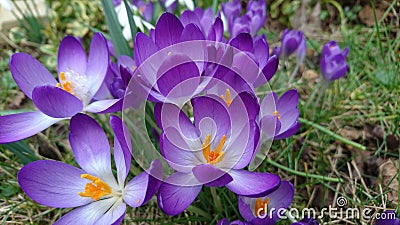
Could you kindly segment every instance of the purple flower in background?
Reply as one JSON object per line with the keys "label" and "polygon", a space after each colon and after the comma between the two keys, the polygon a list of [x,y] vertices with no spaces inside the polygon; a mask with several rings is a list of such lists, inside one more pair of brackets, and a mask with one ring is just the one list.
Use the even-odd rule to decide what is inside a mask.
{"label": "purple flower in background", "polygon": [[298,222],[293,223],[290,225],[319,225],[318,220],[317,220],[313,218],[304,218]]}
{"label": "purple flower in background", "polygon": [[[110,147],[105,133],[95,120],[83,114],[79,114],[71,119],[69,140],[76,160],[82,169],[57,161],[47,160],[35,161],[23,167],[18,173],[18,181],[23,191],[37,203],[51,207],[66,208],[78,207],[60,218],[55,224],[120,224],[124,217],[127,204],[132,207],[138,207],[148,202],[158,189],[161,182],[146,172],[141,173],[126,184],[125,180],[130,169],[131,157],[131,149],[129,137],[126,133],[127,129],[118,117],[112,116],[110,122],[115,135],[114,142],[114,158],[117,171],[117,180],[114,176],[111,167]],[[153,161],[149,173],[158,177],[162,175],[162,167],[160,161]]]}
{"label": "purple flower in background", "polygon": [[146,1],[140,0],[133,0],[133,3],[137,8],[139,12],[146,21],[151,21],[153,16],[154,8],[153,3],[151,0],[146,3]]}
{"label": "purple flower in background", "polygon": [[255,120],[258,114],[259,107],[256,97],[245,91],[232,100],[227,97],[209,96],[193,97],[192,102],[194,117],[194,124],[176,105],[156,103],[154,112],[157,123],[163,130],[160,140],[161,153],[171,167],[177,171],[166,179],[160,187],[158,198],[160,208],[167,214],[176,215],[184,211],[195,199],[203,186],[225,186],[234,193],[245,196],[257,197],[266,195],[278,187],[280,180],[277,175],[265,173],[251,172],[242,169],[248,165],[253,158],[259,141],[259,130]]}
{"label": "purple flower in background", "polygon": [[269,194],[262,197],[256,198],[252,198],[241,196],[239,196],[239,209],[240,213],[244,219],[254,225],[273,225],[280,219],[278,213],[282,213],[282,209],[285,209],[289,207],[293,200],[294,194],[294,187],[290,182],[282,180],[278,188],[273,192]]}
{"label": "purple flower in background", "polygon": [[121,55],[118,59],[117,64],[110,62],[106,77],[103,84],[101,89],[96,95],[96,97],[104,98],[111,95],[113,98],[120,99],[125,96],[125,92],[136,68],[135,63],[133,59],[125,55]]}
{"label": "purple flower in background", "polygon": [[96,33],[93,38],[91,44],[89,56],[87,60],[85,51],[78,39],[71,36],[65,37],[60,44],[58,52],[58,68],[59,82],[56,81],[51,73],[38,61],[31,56],[25,53],[17,53],[12,56],[10,62],[10,69],[14,79],[19,87],[27,97],[31,98],[39,111],[29,112],[3,116],[0,117],[0,143],[14,142],[31,136],[47,128],[53,124],[64,119],[69,118],[83,111],[97,113],[107,113],[121,110],[122,104],[122,99],[110,99],[94,101],[94,97],[99,90],[105,78],[109,61],[109,55],[106,40],[101,34]]}
{"label": "purple flower in background", "polygon": [[183,12],[179,19],[184,27],[188,26],[189,24],[193,24],[197,26],[203,34],[204,38],[205,36],[207,40],[215,41],[219,42],[223,40],[223,23],[220,18],[215,16],[211,8],[208,8],[204,10],[200,8],[197,8],[193,11],[187,10]]}
{"label": "purple flower in background", "polygon": [[296,90],[291,90],[286,92],[278,99],[276,93],[272,92],[265,96],[260,106],[260,120],[262,133],[269,139],[280,139],[287,138],[295,134],[298,130],[301,124],[297,121],[299,116],[299,111],[297,107],[299,98],[298,94]]}
{"label": "purple flower in background", "polygon": [[281,42],[281,47],[279,51],[276,51],[280,54],[279,56],[283,58],[287,58],[293,53],[301,46],[303,47],[299,50],[301,50],[300,55],[305,54],[306,49],[304,48],[305,40],[304,34],[300,31],[295,30],[291,30],[285,29],[285,30],[282,35]]}
{"label": "purple flower in background", "polygon": [[320,63],[320,67],[323,78],[327,81],[333,81],[345,75],[349,68],[346,62],[346,57],[348,53],[349,49],[347,48],[346,48],[342,51],[335,41],[331,41],[324,45],[324,46],[321,53]]}
{"label": "purple flower in background", "polygon": [[227,27],[232,37],[234,37],[241,33],[249,33],[253,36],[255,36],[265,23],[266,19],[266,5],[265,1],[261,1],[253,0],[248,2],[246,9],[246,13],[240,16],[241,10],[241,4],[239,0],[235,0],[231,2],[222,3],[221,5],[224,21],[227,25]]}
{"label": "purple flower in background", "polygon": [[393,211],[391,210],[387,210],[379,215],[379,218],[375,221],[375,225],[399,225],[400,223],[398,219],[397,214]]}
{"label": "purple flower in background", "polygon": [[229,219],[225,218],[226,219],[223,219],[217,222],[217,225],[252,225],[252,223],[247,222],[243,222],[239,220],[234,220],[236,221],[229,222]]}

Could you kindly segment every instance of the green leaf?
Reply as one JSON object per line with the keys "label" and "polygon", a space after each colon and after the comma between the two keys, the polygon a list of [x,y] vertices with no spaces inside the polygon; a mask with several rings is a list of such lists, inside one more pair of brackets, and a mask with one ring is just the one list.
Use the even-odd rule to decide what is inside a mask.
{"label": "green leaf", "polygon": [[134,51],[131,51],[127,42],[124,38],[122,34],[122,30],[117,17],[112,1],[106,0],[101,0],[105,16],[107,26],[109,30],[111,37],[116,53],[116,57],[118,57],[121,55],[127,55],[132,57],[132,52]]}
{"label": "green leaf", "polygon": [[128,1],[126,0],[124,0],[126,12],[127,12],[128,19],[130,27],[132,38],[134,41],[136,34],[137,28],[135,23],[133,19],[133,13],[130,7],[129,6]]}
{"label": "green leaf", "polygon": [[20,141],[18,142],[10,143],[8,144],[4,144],[5,149],[6,148],[14,154],[19,160],[19,161],[25,165],[29,163],[34,161],[39,160],[37,156],[34,153],[24,142]]}

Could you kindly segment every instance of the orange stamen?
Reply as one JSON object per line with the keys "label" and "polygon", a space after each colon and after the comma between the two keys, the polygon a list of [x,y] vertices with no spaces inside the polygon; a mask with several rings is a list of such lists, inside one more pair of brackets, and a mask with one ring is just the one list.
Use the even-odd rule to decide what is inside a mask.
{"label": "orange stamen", "polygon": [[229,107],[232,102],[230,90],[228,89],[226,89],[225,97],[224,95],[219,96],[225,101],[225,102],[228,106]]}
{"label": "orange stamen", "polygon": [[266,214],[267,212],[269,202],[269,198],[267,198],[264,200],[260,199],[262,198],[257,198],[255,203],[254,210],[256,216],[259,217]]}
{"label": "orange stamen", "polygon": [[276,115],[279,121],[281,118],[281,117],[278,111],[276,109],[274,112],[275,117]]}
{"label": "orange stamen", "polygon": [[223,151],[222,153],[222,149],[226,141],[226,135],[223,135],[215,150],[213,151],[211,151],[210,139],[210,134],[208,134],[205,139],[202,145],[202,149],[204,158],[206,159],[207,163],[211,164],[215,164],[221,161],[223,157],[224,153]]}
{"label": "orange stamen", "polygon": [[109,185],[97,177],[92,175],[86,174],[81,174],[81,178],[84,178],[93,182],[87,183],[85,187],[85,191],[83,192],[79,192],[78,194],[82,197],[90,197],[95,201],[99,200],[101,197],[106,196],[112,193],[112,190]]}

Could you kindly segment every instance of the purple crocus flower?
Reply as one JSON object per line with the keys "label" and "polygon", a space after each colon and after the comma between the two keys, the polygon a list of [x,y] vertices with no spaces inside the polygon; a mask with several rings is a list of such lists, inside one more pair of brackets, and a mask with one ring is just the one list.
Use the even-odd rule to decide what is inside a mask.
{"label": "purple crocus flower", "polygon": [[[298,49],[300,45],[306,43],[304,42],[305,40],[304,35],[301,31],[284,29],[286,30],[282,33],[281,43],[281,47],[279,53],[280,53],[280,57],[285,58],[287,58],[294,52]],[[299,54],[304,54],[306,49],[300,49],[303,51]]]}
{"label": "purple crocus flower", "polygon": [[203,186],[225,186],[234,193],[245,196],[257,197],[264,196],[277,188],[280,182],[279,176],[272,174],[246,171],[242,169],[248,165],[254,156],[259,139],[259,130],[255,120],[259,109],[257,98],[249,93],[243,92],[233,99],[227,97],[211,96],[204,96],[193,98],[192,102],[194,117],[194,124],[176,105],[156,103],[154,112],[157,123],[163,130],[160,140],[160,147],[162,155],[173,169],[177,172],[168,177],[160,187],[158,198],[160,208],[167,214],[176,215],[184,211],[195,199]]}
{"label": "purple crocus flower", "polygon": [[317,220],[313,218],[303,218],[303,219],[297,222],[290,224],[293,225],[319,225],[318,220]]}
{"label": "purple crocus flower", "polygon": [[281,139],[289,137],[293,135],[299,130],[300,124],[297,120],[299,116],[299,111],[297,107],[299,97],[296,90],[291,90],[286,92],[278,99],[276,93],[272,92],[265,96],[260,106],[260,117],[261,129],[264,135],[269,139],[273,138],[276,139]]}
{"label": "purple crocus flower", "polygon": [[0,117],[0,143],[14,142],[31,136],[47,128],[53,124],[64,119],[69,118],[83,111],[97,113],[104,113],[121,110],[122,103],[122,99],[110,99],[94,101],[94,97],[99,90],[105,78],[109,61],[109,55],[106,40],[100,33],[96,33],[92,39],[89,57],[86,60],[86,53],[79,40],[71,36],[65,37],[60,44],[58,52],[58,68],[59,82],[56,81],[51,73],[38,61],[31,56],[25,53],[17,53],[12,56],[10,62],[10,69],[14,79],[17,84],[27,97],[31,98],[39,111],[29,112],[3,116]]}
{"label": "purple crocus flower", "polygon": [[42,205],[59,208],[76,208],[59,219],[55,224],[120,224],[125,214],[126,206],[138,207],[148,202],[158,189],[160,181],[149,174],[162,177],[161,163],[154,160],[148,173],[143,172],[125,184],[125,180],[129,171],[131,159],[130,141],[122,122],[118,117],[112,116],[110,122],[115,135],[114,142],[114,158],[117,171],[117,178],[114,177],[111,167],[110,147],[105,133],[95,120],[83,114],[79,114],[71,119],[69,138],[73,153],[77,162],[82,169],[61,162],[50,160],[42,160],[33,162],[23,167],[18,173],[18,181],[23,191],[32,199]]}
{"label": "purple crocus flower", "polygon": [[246,13],[240,16],[241,10],[241,5],[240,1],[236,0],[231,2],[222,3],[222,7],[223,17],[227,20],[224,22],[228,24],[228,29],[232,37],[236,36],[240,33],[246,32],[249,33],[254,37],[257,33],[265,23],[266,17],[266,6],[265,1],[259,0],[261,1],[253,0],[248,2],[246,9]]}
{"label": "purple crocus flower", "polygon": [[185,27],[190,24],[193,24],[197,26],[206,38],[206,40],[216,41],[219,42],[223,40],[223,23],[220,18],[215,16],[211,8],[208,8],[204,10],[200,8],[196,8],[194,11],[188,10],[184,11],[180,17],[180,20]]}
{"label": "purple crocus flower", "polygon": [[241,220],[237,220],[230,222],[229,223],[229,219],[225,218],[226,219],[223,219],[217,222],[217,225],[252,225],[252,223],[240,221]]}
{"label": "purple crocus flower", "polygon": [[284,210],[289,207],[293,200],[294,194],[294,189],[293,185],[289,182],[283,180],[278,188],[273,192],[269,194],[262,197],[256,198],[252,198],[241,196],[239,196],[239,209],[240,213],[244,219],[254,225],[274,225],[281,215],[277,215],[284,213]]}
{"label": "purple crocus flower", "polygon": [[379,215],[379,218],[375,221],[375,225],[398,225],[400,224],[400,220],[399,222],[397,215],[394,211],[390,210],[388,210]]}
{"label": "purple crocus flower", "polygon": [[325,80],[329,82],[338,79],[343,76],[345,75],[349,68],[346,62],[346,57],[348,53],[349,49],[347,48],[346,48],[342,51],[335,41],[331,41],[324,45],[324,46],[321,53],[320,66],[321,72],[324,79]]}
{"label": "purple crocus flower", "polygon": [[121,55],[118,59],[117,64],[110,62],[106,77],[103,84],[105,87],[104,94],[109,93],[114,97],[112,98],[120,99],[125,96],[125,92],[136,68],[135,63],[133,59],[125,55]]}
{"label": "purple crocus flower", "polygon": [[140,0],[134,0],[133,3],[138,9],[138,10],[143,17],[146,21],[151,21],[153,16],[154,10],[153,2],[149,0],[147,4],[146,1]]}

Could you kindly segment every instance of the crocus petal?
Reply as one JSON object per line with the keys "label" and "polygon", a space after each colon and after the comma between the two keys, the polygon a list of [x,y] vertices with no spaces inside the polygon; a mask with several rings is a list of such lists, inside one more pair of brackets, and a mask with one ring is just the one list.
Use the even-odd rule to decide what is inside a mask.
{"label": "crocus petal", "polygon": [[280,183],[280,179],[278,175],[272,174],[255,172],[251,172],[244,170],[232,170],[228,173],[233,177],[233,181],[227,184],[226,187],[236,194],[244,196],[253,197],[260,197],[264,196],[273,191],[278,187]]}
{"label": "crocus petal", "polygon": [[279,140],[282,139],[287,138],[297,133],[297,132],[300,127],[300,123],[299,123],[296,121],[291,127],[282,133],[278,134],[280,135],[275,136],[275,139]]}
{"label": "crocus petal", "polygon": [[107,72],[109,61],[109,53],[106,40],[103,35],[99,33],[95,33],[91,42],[90,49],[87,66],[86,73],[85,73],[90,81],[90,92],[93,97],[99,89],[102,83],[105,78]]}
{"label": "crocus petal", "polygon": [[121,200],[117,200],[116,196],[111,198],[105,199],[93,202],[90,204],[77,208],[63,216],[63,217],[54,223],[56,225],[67,225],[74,224],[79,220],[79,224],[86,225],[104,225],[111,224],[118,220],[125,212],[126,208],[126,204],[124,204]]}
{"label": "crocus petal", "polygon": [[100,126],[95,120],[88,116],[83,114],[78,114],[72,118],[70,124],[70,130],[69,139],[74,156],[78,164],[86,171],[90,174],[98,176],[102,174],[107,174],[111,173],[110,148],[107,137],[103,130]]}
{"label": "crocus petal", "polygon": [[271,139],[277,135],[281,129],[281,123],[277,116],[273,115],[266,115],[261,118],[261,129],[263,136],[263,138]]}
{"label": "crocus petal", "polygon": [[112,115],[110,117],[110,124],[114,133],[114,156],[115,164],[117,168],[118,182],[119,184],[123,184],[130,169],[131,157],[132,159],[131,152],[132,154],[131,145],[131,141],[130,136],[128,132],[128,129],[119,117]]}
{"label": "crocus petal", "polygon": [[233,180],[231,176],[227,173],[211,165],[207,164],[203,164],[197,166],[192,169],[192,171],[197,180],[201,183],[206,185],[207,186],[224,186]]}
{"label": "crocus petal", "polygon": [[79,74],[85,74],[87,61],[86,60],[86,55],[85,51],[82,46],[80,41],[76,38],[72,36],[66,36],[61,42],[59,46],[58,53],[58,73],[65,72],[71,70]]}
{"label": "crocus petal", "polygon": [[261,115],[261,116],[268,115],[274,115],[274,113],[277,109],[277,106],[278,98],[275,92],[271,92],[265,96],[260,105]]}
{"label": "crocus petal", "polygon": [[198,16],[192,11],[188,10],[186,10],[181,14],[180,18],[180,22],[181,20],[182,25],[186,27],[187,25],[192,24],[200,25],[200,21]]}
{"label": "crocus petal", "polygon": [[376,220],[374,225],[399,225],[400,223],[398,219],[397,215],[394,211],[390,210],[384,211],[386,212],[381,213],[379,219]]}
{"label": "crocus petal", "polygon": [[157,81],[157,85],[161,93],[168,98],[185,98],[189,99],[194,93],[198,86],[200,82],[200,76],[198,68],[195,62],[190,61],[190,60],[187,56],[175,55],[170,55],[164,62],[157,73],[159,77]]}
{"label": "crocus petal", "polygon": [[28,112],[10,115],[0,116],[0,143],[6,143],[11,142],[18,141],[36,134],[49,127],[53,124],[63,119],[53,118],[46,115],[39,111],[34,112]]}
{"label": "crocus petal", "polygon": [[33,89],[32,95],[32,99],[38,109],[47,115],[54,118],[65,118],[70,117],[82,111],[83,107],[83,104],[81,100],[69,93],[55,86],[40,86]]}
{"label": "crocus petal", "polygon": [[183,28],[182,24],[176,16],[170,13],[166,12],[167,13],[162,14],[158,21],[156,25],[155,32],[155,41],[156,45],[160,48],[164,48],[179,42]]}
{"label": "crocus petal", "polygon": [[[200,133],[203,141],[206,135],[211,134],[211,138],[215,138],[216,140],[220,140],[223,135],[228,135],[230,128],[231,120],[230,122],[229,114],[224,104],[214,98],[207,96],[197,97],[192,99],[192,103],[194,116],[194,120],[196,128],[200,128],[202,123],[202,129],[203,133]],[[214,129],[214,123],[217,126]]]}
{"label": "crocus petal", "polygon": [[108,113],[121,111],[123,106],[124,101],[123,97],[122,99],[109,99],[96,101],[89,104],[85,109],[86,112],[99,113]]}
{"label": "crocus petal", "polygon": [[279,99],[277,103],[277,108],[280,114],[284,114],[288,111],[297,108],[299,96],[297,92],[297,90],[290,90],[286,92],[285,92]]}
{"label": "crocus petal", "polygon": [[255,87],[261,86],[263,84],[267,81],[269,81],[273,76],[276,72],[279,64],[279,60],[278,56],[274,56],[276,55],[272,56],[271,56],[262,70],[264,76],[263,81],[264,83],[257,84],[257,86],[255,83]]}
{"label": "crocus petal", "polygon": [[181,133],[174,128],[169,128],[164,131],[161,136],[160,141],[160,146],[161,152],[167,161],[170,166],[176,170],[183,173],[187,173],[191,171],[194,166],[202,163],[201,158],[203,158],[201,154],[201,145],[199,144],[192,146],[190,142],[181,135]]}
{"label": "crocus petal", "polygon": [[[165,182],[161,184],[158,195],[158,203],[160,207],[163,212],[169,215],[176,215],[184,211],[194,200],[196,198],[202,187],[202,185],[189,186],[185,186],[182,184],[191,185],[195,180],[193,174],[176,173],[167,178]],[[175,185],[172,183],[179,183],[182,185]]]}
{"label": "crocus petal", "polygon": [[231,45],[242,51],[252,52],[253,48],[253,41],[251,35],[248,33],[241,33],[231,40],[230,45]]}
{"label": "crocus petal", "polygon": [[182,42],[185,41],[199,40],[203,40],[205,39],[204,35],[199,28],[199,27],[194,24],[189,24],[184,28],[182,32],[181,39]]}
{"label": "crocus petal", "polygon": [[32,92],[35,87],[40,86],[47,85],[51,85],[55,86],[57,82],[52,75],[39,61],[35,59],[31,56],[25,53],[16,53],[11,56],[10,62],[10,70],[15,81],[19,87],[24,93],[27,97],[32,98]]}
{"label": "crocus petal", "polygon": [[150,38],[143,33],[139,32],[136,36],[135,40],[134,57],[136,65],[137,66],[141,65],[144,61],[157,51],[157,47],[156,46]]}
{"label": "crocus petal", "polygon": [[85,171],[61,162],[48,160],[39,160],[31,163],[23,167],[18,173],[18,181],[23,191],[31,198],[38,203],[51,207],[58,207],[62,208],[75,207],[87,204],[93,199],[81,197],[78,193],[84,191],[87,180],[80,178],[81,174],[85,174]]}
{"label": "crocus petal", "polygon": [[151,176],[154,175],[158,177],[162,176],[162,163],[158,160],[154,160],[152,163],[148,172],[143,172],[134,178],[126,185],[123,196],[124,200],[129,206],[134,207],[138,207],[147,203],[158,190],[162,182],[158,178]]}
{"label": "crocus petal", "polygon": [[283,132],[284,132],[294,125],[296,123],[299,116],[299,111],[298,109],[295,109],[288,111],[284,114],[279,114],[281,115],[281,119],[280,120],[281,124],[280,133]]}

